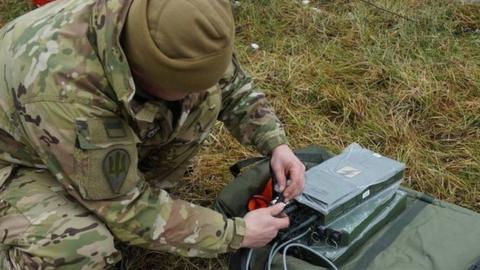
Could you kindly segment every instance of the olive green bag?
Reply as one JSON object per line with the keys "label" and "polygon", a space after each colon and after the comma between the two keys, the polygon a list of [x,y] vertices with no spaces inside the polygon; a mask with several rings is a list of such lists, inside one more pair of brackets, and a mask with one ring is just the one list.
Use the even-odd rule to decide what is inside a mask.
{"label": "olive green bag", "polygon": [[[381,228],[367,237],[364,241],[351,248],[333,261],[338,268],[344,270],[361,270],[365,269],[380,270],[388,269],[395,270],[480,270],[480,214],[458,206],[435,199],[425,194],[404,188],[400,189],[408,194],[406,208]],[[269,157],[261,157],[242,161],[232,166],[231,171],[236,177],[219,195],[215,208],[229,217],[246,215],[247,209],[247,202],[252,195],[261,193],[270,176]],[[324,161],[334,156],[316,145],[295,152],[299,158],[306,165],[307,169]],[[314,260],[306,261],[290,256],[286,256],[287,270],[331,269],[323,260]],[[268,246],[261,249],[255,249],[250,264],[250,269],[264,269],[269,250]],[[248,250],[243,248],[230,257],[230,269],[244,269]],[[282,258],[280,253],[274,259],[270,269],[284,269]]]}

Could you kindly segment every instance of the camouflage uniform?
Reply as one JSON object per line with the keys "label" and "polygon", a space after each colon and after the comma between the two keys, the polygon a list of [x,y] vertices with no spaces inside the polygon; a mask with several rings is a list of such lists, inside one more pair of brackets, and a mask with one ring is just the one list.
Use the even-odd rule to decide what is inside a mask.
{"label": "camouflage uniform", "polygon": [[178,103],[168,103],[135,95],[135,86],[119,42],[121,31],[131,0],[62,0],[33,11],[9,23],[0,30],[0,208],[0,265],[1,269],[106,269],[122,258],[112,242],[114,238],[131,245],[188,256],[210,256],[238,248],[243,238],[245,227],[243,218],[227,219],[215,211],[180,200],[174,200],[161,188],[181,178],[188,160],[195,154],[217,119],[223,121],[232,134],[242,143],[256,146],[262,153],[267,153],[277,146],[286,143],[284,132],[263,94],[254,87],[249,76],[242,71],[235,58],[219,84],[203,93],[190,95]]}

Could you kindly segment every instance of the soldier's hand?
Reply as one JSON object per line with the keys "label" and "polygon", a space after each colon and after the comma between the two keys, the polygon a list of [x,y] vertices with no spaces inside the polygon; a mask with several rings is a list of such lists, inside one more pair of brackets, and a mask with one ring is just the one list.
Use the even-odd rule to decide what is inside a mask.
{"label": "soldier's hand", "polygon": [[[287,200],[291,200],[302,192],[304,187],[304,179],[305,167],[303,163],[298,159],[290,148],[286,145],[281,145],[272,150],[271,166],[274,173],[277,181],[280,186],[280,191],[283,191],[283,195]],[[289,181],[287,186],[287,180]]]}
{"label": "soldier's hand", "polygon": [[262,247],[269,243],[278,233],[279,230],[285,228],[289,226],[289,220],[287,216],[283,217],[274,217],[281,213],[286,204],[282,203],[279,203],[274,205],[267,208],[263,208],[252,211],[246,214],[244,218],[246,223],[246,233],[243,240],[241,247],[246,247],[251,248]]}

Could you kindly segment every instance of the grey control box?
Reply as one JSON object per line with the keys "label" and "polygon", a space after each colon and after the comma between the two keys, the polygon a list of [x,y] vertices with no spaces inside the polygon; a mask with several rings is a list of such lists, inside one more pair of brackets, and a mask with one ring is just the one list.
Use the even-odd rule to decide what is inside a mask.
{"label": "grey control box", "polygon": [[351,144],[340,154],[308,170],[305,175],[305,188],[302,194],[297,197],[296,201],[317,211],[321,214],[321,220],[323,224],[328,224],[351,210],[358,205],[386,189],[394,185],[398,185],[402,181],[405,168],[404,164],[386,157],[364,148],[357,144]]}

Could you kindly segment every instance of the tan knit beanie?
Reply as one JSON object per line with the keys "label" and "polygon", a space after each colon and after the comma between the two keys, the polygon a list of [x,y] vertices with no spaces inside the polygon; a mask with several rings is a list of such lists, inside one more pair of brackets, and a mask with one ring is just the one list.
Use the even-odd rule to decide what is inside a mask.
{"label": "tan knit beanie", "polygon": [[124,30],[123,46],[130,66],[152,83],[156,83],[165,88],[190,92],[205,90],[217,83],[230,63],[233,51],[234,29],[234,23],[230,1],[226,0],[133,0],[128,15]]}

